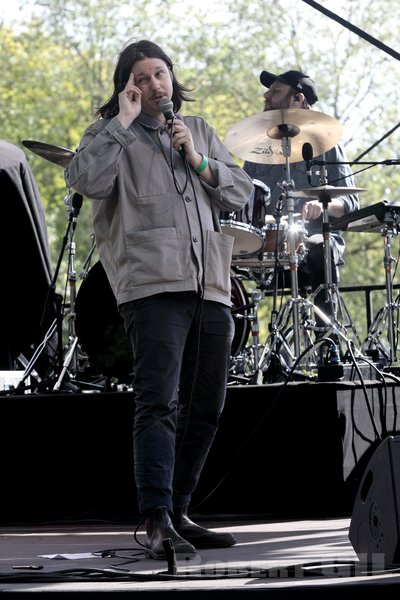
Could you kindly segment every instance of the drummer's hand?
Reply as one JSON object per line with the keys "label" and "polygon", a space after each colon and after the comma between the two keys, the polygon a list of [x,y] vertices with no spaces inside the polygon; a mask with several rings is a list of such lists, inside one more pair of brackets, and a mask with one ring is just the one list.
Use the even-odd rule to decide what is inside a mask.
{"label": "drummer's hand", "polygon": [[316,200],[311,201],[307,202],[303,205],[301,214],[304,221],[317,219],[321,215],[323,211],[322,204]]}
{"label": "drummer's hand", "polygon": [[133,121],[141,113],[141,100],[142,92],[135,84],[133,72],[131,73],[128,81],[123,90],[118,94],[119,108],[119,112],[117,116],[123,126],[128,128]]}

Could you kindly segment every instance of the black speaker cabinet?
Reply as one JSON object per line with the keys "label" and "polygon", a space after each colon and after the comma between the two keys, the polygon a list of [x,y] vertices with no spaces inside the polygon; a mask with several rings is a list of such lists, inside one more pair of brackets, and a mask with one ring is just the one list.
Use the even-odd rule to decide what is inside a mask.
{"label": "black speaker cabinet", "polygon": [[400,436],[388,436],[379,445],[371,457],[363,475],[359,486],[354,504],[349,531],[349,538],[357,555],[361,562],[391,565],[400,564]]}

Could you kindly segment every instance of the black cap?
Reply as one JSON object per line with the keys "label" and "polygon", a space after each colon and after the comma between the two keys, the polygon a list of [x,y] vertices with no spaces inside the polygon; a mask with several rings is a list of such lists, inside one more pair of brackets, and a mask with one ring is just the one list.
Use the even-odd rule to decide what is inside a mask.
{"label": "black cap", "polygon": [[310,106],[314,104],[318,99],[316,91],[316,86],[313,80],[307,75],[299,71],[291,70],[279,75],[275,75],[266,71],[262,71],[260,75],[260,81],[265,87],[269,88],[274,81],[278,80],[290,86],[299,92],[303,93]]}

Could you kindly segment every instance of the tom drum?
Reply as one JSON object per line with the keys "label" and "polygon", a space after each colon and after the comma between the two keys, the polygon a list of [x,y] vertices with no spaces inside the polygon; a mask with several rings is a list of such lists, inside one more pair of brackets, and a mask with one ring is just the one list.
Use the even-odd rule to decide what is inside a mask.
{"label": "tom drum", "polygon": [[240,211],[234,212],[220,212],[220,223],[222,232],[234,237],[233,255],[238,257],[254,254],[262,250],[264,243],[264,239],[263,228],[265,224],[265,207],[269,204],[270,198],[270,189],[263,182],[253,179],[254,187],[248,202]]}

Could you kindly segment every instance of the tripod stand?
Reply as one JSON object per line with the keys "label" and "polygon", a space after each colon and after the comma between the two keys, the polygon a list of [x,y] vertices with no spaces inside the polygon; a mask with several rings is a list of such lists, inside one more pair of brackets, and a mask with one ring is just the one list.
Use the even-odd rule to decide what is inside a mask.
{"label": "tripod stand", "polygon": [[[331,237],[331,228],[329,218],[329,204],[333,198],[342,195],[343,189],[334,190],[336,189],[327,186],[327,180],[324,166],[321,171],[324,184],[319,188],[314,189],[316,196],[323,206],[322,221],[323,248],[324,262],[324,279],[325,283],[321,284],[311,295],[311,300],[315,305],[317,296],[324,291],[324,298],[323,312],[329,316],[334,326],[345,334],[350,331],[353,335],[354,340],[361,346],[361,340],[345,303],[339,291],[337,284],[333,282],[332,272]],[[346,335],[338,337],[338,342],[345,341],[347,346],[348,341]],[[341,355],[345,354],[341,348]],[[314,193],[312,190],[308,193]]]}
{"label": "tripod stand", "polygon": [[[317,354],[318,339],[326,338],[332,342],[328,348],[327,357],[332,351],[337,352],[337,344],[342,357],[345,353],[343,347],[349,345],[348,330],[352,331],[359,345],[361,341],[346,306],[332,277],[331,239],[328,207],[332,197],[343,195],[343,189],[327,185],[326,173],[324,167],[320,171],[322,186],[297,192],[291,189],[293,184],[283,183],[289,221],[288,233],[289,237],[291,288],[292,298],[284,305],[272,326],[271,331],[257,370],[257,381],[260,381],[260,373],[269,369],[271,361],[278,356],[285,354],[287,369],[300,358],[299,366],[306,370],[316,367],[320,359]],[[322,219],[324,274],[324,282],[314,291],[309,300],[300,297],[298,291],[298,279],[297,258],[295,249],[293,220],[294,208],[294,197],[317,198],[323,204]],[[324,291],[323,310],[316,305],[316,298]],[[345,318],[345,324],[338,322],[338,314]],[[288,154],[286,152],[287,172],[289,173]],[[316,335],[317,340],[311,339],[313,331]]]}
{"label": "tripod stand", "polygon": [[[399,314],[400,306],[397,302],[393,302],[393,281],[392,266],[395,260],[391,255],[391,239],[399,234],[399,215],[394,212],[388,220],[392,222],[384,226],[381,231],[381,235],[384,241],[384,258],[383,262],[385,271],[386,303],[377,313],[374,320],[369,329],[367,336],[362,345],[362,350],[366,352],[375,349],[381,352],[382,355],[389,365],[398,360],[397,349],[397,342],[399,331],[395,314]],[[383,343],[381,337],[386,328],[389,347]]]}
{"label": "tripod stand", "polygon": [[[55,272],[49,290],[47,302],[53,301],[57,307],[57,316],[46,333],[42,342],[39,346],[26,368],[21,382],[25,381],[33,371],[38,359],[52,339],[53,335],[57,334],[57,344],[58,348],[55,363],[46,381],[39,382],[42,388],[51,386],[51,380],[57,377],[53,389],[59,390],[68,369],[72,362],[75,375],[77,370],[77,340],[74,325],[74,310],[76,295],[76,276],[74,268],[75,243],[73,239],[78,215],[84,198],[78,193],[73,194],[69,193],[64,200],[68,207],[68,224],[66,233],[63,239],[62,247]],[[62,297],[55,293],[55,287],[65,250],[68,246],[69,250],[68,271],[68,278],[70,290],[70,309],[68,318],[69,324],[68,338],[70,345],[67,354],[64,360],[63,335],[63,318]],[[68,386],[77,392],[72,384]],[[43,314],[47,311],[45,306]]]}

